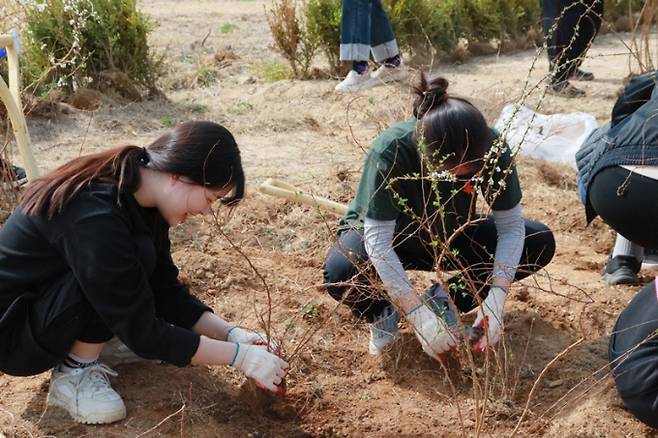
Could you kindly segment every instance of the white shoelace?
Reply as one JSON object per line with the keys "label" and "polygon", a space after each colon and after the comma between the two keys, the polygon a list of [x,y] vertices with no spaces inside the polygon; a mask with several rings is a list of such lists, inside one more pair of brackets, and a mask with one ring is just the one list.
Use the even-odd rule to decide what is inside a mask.
{"label": "white shoelace", "polygon": [[108,377],[108,375],[114,376],[118,376],[118,373],[113,370],[106,365],[101,363],[97,363],[83,369],[82,376],[78,384],[79,387],[87,378],[91,383],[91,387],[95,389],[106,389],[111,387]]}

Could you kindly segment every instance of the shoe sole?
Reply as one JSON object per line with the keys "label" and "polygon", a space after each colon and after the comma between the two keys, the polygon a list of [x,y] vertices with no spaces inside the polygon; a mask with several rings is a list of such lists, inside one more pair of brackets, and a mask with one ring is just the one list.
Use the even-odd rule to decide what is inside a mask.
{"label": "shoe sole", "polygon": [[407,78],[411,74],[407,71],[403,71],[405,72],[400,72],[390,76],[386,76],[383,78],[377,77],[373,77],[371,80],[376,82],[376,84],[384,84],[388,83],[401,81]]}
{"label": "shoe sole", "polygon": [[126,417],[125,405],[122,409],[112,413],[102,412],[104,413],[92,413],[84,416],[74,413],[69,410],[66,402],[49,393],[47,399],[47,405],[50,406],[59,408],[67,412],[77,422],[84,424],[107,424],[122,420]]}
{"label": "shoe sole", "polygon": [[355,92],[362,91],[373,88],[374,87],[379,84],[372,79],[371,79],[366,82],[362,83],[357,86],[353,86],[345,89],[338,88],[338,86],[333,89],[337,92],[342,93],[351,93]]}

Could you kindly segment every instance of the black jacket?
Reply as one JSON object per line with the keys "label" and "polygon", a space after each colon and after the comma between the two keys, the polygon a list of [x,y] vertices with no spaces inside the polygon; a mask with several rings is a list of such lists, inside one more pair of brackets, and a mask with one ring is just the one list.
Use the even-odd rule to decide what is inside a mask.
{"label": "black jacket", "polygon": [[[198,348],[199,336],[190,330],[202,313],[210,309],[190,294],[188,288],[177,280],[178,271],[171,258],[167,223],[156,209],[142,208],[131,194],[122,194],[118,205],[116,188],[108,183],[93,183],[66,205],[62,212],[50,220],[44,217],[28,217],[17,208],[0,230],[0,333],[15,323],[16,315],[25,315],[22,308],[31,301],[57,288],[57,294],[78,293],[85,298],[111,331],[137,354],[145,358],[162,360],[181,366],[188,364]],[[64,281],[72,275],[76,281]]]}
{"label": "black jacket", "polygon": [[630,81],[617,101],[613,109],[611,121],[603,126],[593,131],[576,154],[576,163],[578,168],[577,179],[580,200],[585,204],[588,223],[597,216],[589,202],[588,195],[589,185],[599,171],[607,167],[622,165],[658,165],[658,88],[655,84],[658,80],[658,71],[639,76]]}

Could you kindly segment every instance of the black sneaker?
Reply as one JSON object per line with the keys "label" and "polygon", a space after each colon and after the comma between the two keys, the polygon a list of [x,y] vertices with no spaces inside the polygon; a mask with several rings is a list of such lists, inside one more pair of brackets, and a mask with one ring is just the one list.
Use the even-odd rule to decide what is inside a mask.
{"label": "black sneaker", "polygon": [[590,72],[585,71],[578,69],[577,69],[571,74],[570,79],[581,81],[593,81],[594,79],[594,74]]}
{"label": "black sneaker", "polygon": [[574,98],[583,97],[586,95],[585,91],[574,86],[570,82],[565,80],[560,82],[549,84],[547,89],[548,93],[558,96],[569,98]]}
{"label": "black sneaker", "polygon": [[13,188],[17,188],[26,184],[28,180],[24,169],[20,167],[8,164],[5,160],[0,159],[0,187],[5,190]]}
{"label": "black sneaker", "polygon": [[602,274],[602,281],[609,285],[628,284],[638,284],[640,281],[637,275],[640,270],[641,264],[635,257],[620,255],[613,257],[609,257],[608,262]]}

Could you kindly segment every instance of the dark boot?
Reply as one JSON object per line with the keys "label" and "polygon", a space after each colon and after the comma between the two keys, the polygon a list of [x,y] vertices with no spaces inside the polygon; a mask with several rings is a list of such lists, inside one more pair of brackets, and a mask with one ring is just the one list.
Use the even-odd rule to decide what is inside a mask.
{"label": "dark boot", "polygon": [[607,285],[628,284],[638,284],[639,282],[638,274],[640,270],[641,264],[635,257],[620,255],[613,257],[609,257],[608,262],[602,274],[602,279]]}

